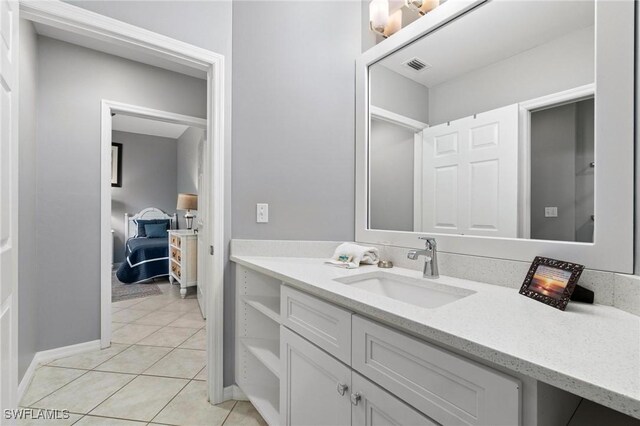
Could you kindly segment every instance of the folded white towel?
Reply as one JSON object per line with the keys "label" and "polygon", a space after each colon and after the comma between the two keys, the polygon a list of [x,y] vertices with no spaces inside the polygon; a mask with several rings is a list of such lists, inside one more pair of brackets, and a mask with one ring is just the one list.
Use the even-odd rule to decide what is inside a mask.
{"label": "folded white towel", "polygon": [[350,269],[359,267],[360,263],[369,264],[377,264],[379,260],[379,253],[377,248],[362,246],[351,243],[343,243],[337,247],[331,260],[325,262],[334,265],[344,267]]}

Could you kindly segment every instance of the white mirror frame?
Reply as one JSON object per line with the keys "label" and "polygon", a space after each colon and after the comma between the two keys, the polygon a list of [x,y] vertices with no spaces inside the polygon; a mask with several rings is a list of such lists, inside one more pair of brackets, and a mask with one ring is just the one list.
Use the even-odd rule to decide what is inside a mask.
{"label": "white mirror frame", "polygon": [[[595,107],[595,157],[597,164],[595,175],[595,220],[594,243],[586,243],[438,234],[429,234],[436,237],[441,252],[525,261],[529,262],[538,255],[580,263],[591,269],[633,274],[634,210],[634,30],[634,0],[616,1],[596,0],[595,81],[596,92]],[[425,233],[368,229],[369,209],[368,143],[369,135],[369,95],[368,67],[383,58],[465,13],[473,13],[473,9],[493,0],[449,0],[433,11],[367,51],[357,60],[356,69],[356,241],[421,249],[424,243],[417,238]]]}

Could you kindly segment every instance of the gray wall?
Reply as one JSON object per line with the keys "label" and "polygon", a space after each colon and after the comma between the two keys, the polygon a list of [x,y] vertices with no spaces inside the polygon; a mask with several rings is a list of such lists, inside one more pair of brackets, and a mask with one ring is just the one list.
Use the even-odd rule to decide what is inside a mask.
{"label": "gray wall", "polygon": [[550,43],[539,46],[507,59],[477,70],[429,89],[429,111],[430,125],[435,125],[489,110],[594,82],[594,38],[593,27],[583,29]]}
{"label": "gray wall", "polygon": [[[233,3],[234,92],[233,109],[233,238],[265,239],[354,240],[354,157],[355,61],[361,50],[360,33],[361,11],[359,2],[279,2],[244,1]],[[233,356],[234,288],[232,280],[225,290],[225,384],[233,383]],[[256,224],[256,205],[259,201],[269,203],[269,224]],[[233,280],[233,274],[227,274],[227,278]]]}
{"label": "gray wall", "polygon": [[[244,2],[234,2],[234,91],[233,114],[234,151],[233,156],[233,238],[340,240],[354,237],[354,62],[360,51],[359,36],[360,8],[357,2]],[[256,205],[260,202],[270,203],[269,224],[256,224]],[[264,22],[277,22],[277,25],[264,25]]]}
{"label": "gray wall", "polygon": [[[204,139],[204,130],[190,127],[178,138],[177,149],[177,191],[180,193],[193,193],[198,194],[198,181],[199,163],[201,163],[201,157],[199,154],[199,150]],[[178,211],[178,219],[181,230],[186,228],[186,222],[184,218],[185,211]]]}
{"label": "gray wall", "polygon": [[102,99],[106,99],[199,117],[205,117],[206,105],[206,93],[204,81],[126,60],[54,40],[40,37],[38,44],[38,57],[37,162],[37,245],[42,248],[38,255],[38,269],[39,295],[44,302],[36,314],[39,333],[38,351],[98,339],[100,335],[100,121],[100,104]]}
{"label": "gray wall", "polygon": [[[229,340],[233,335],[233,295],[235,290],[233,270],[229,261],[229,243],[232,233],[232,187],[231,183],[232,161],[231,141],[232,137],[232,110],[231,106],[232,90],[232,23],[232,9],[236,5],[230,0],[206,1],[124,1],[82,0],[69,2],[75,5],[130,24],[138,26],[218,53],[225,56],[225,120],[224,124],[225,138],[225,214],[225,324],[230,324],[225,333]],[[233,385],[233,341],[225,341],[225,355],[225,385]],[[262,39],[262,34],[269,30],[261,20],[259,27],[251,28],[257,40]],[[275,32],[282,22],[278,17],[270,31]]]}
{"label": "gray wall", "polygon": [[[536,239],[570,241],[575,241],[575,192],[576,184],[575,180],[576,160],[576,107],[574,103],[562,106],[535,112],[531,116],[531,238]],[[552,218],[546,218],[544,214],[544,207],[558,207],[558,217]]]}
{"label": "gray wall", "polygon": [[18,253],[19,277],[18,293],[19,327],[18,333],[19,379],[21,379],[32,360],[37,349],[37,323],[35,314],[38,310],[38,284],[36,272],[37,249],[35,228],[36,220],[36,174],[33,166],[36,160],[36,124],[34,117],[37,95],[37,36],[31,22],[20,20],[20,41],[19,84],[20,88],[19,105],[19,245]]}
{"label": "gray wall", "polygon": [[124,132],[114,131],[112,135],[112,142],[123,143],[122,187],[111,187],[112,207],[112,227],[115,231],[114,253],[116,263],[124,261],[125,254],[124,245],[125,241],[124,236],[125,228],[124,213],[134,214],[147,207],[155,207],[164,211],[168,214],[176,213],[177,187],[177,143],[175,139]]}
{"label": "gray wall", "polygon": [[371,169],[370,186],[370,212],[371,228],[376,229],[406,231],[413,231],[414,205],[414,132],[400,126],[383,121],[372,120],[371,135],[370,165]]}
{"label": "gray wall", "polygon": [[369,75],[370,81],[370,104],[396,113],[425,123],[429,123],[429,91],[427,87],[401,75],[381,65],[375,65],[370,67]]}

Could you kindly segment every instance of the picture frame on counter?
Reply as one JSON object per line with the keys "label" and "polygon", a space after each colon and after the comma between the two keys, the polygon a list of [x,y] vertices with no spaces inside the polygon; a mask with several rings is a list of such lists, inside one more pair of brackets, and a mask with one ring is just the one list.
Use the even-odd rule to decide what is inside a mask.
{"label": "picture frame on counter", "polygon": [[536,256],[530,267],[525,279],[518,293],[558,309],[564,311],[577,285],[577,283],[584,269],[583,265],[559,260]]}

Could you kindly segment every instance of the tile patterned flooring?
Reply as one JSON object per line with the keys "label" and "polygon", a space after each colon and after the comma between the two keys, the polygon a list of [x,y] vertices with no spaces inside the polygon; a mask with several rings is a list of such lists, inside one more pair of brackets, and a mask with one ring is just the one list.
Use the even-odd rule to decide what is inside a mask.
{"label": "tile patterned flooring", "polygon": [[59,359],[38,368],[21,402],[21,407],[27,408],[69,410],[70,418],[66,420],[41,420],[21,421],[23,425],[126,425],[161,424],[167,425],[260,426],[267,425],[251,404],[245,401],[229,401],[213,406],[206,399],[206,343],[205,322],[202,317],[194,293],[181,300],[178,287],[164,283],[158,284],[163,294],[112,303],[112,344],[110,348]]}

